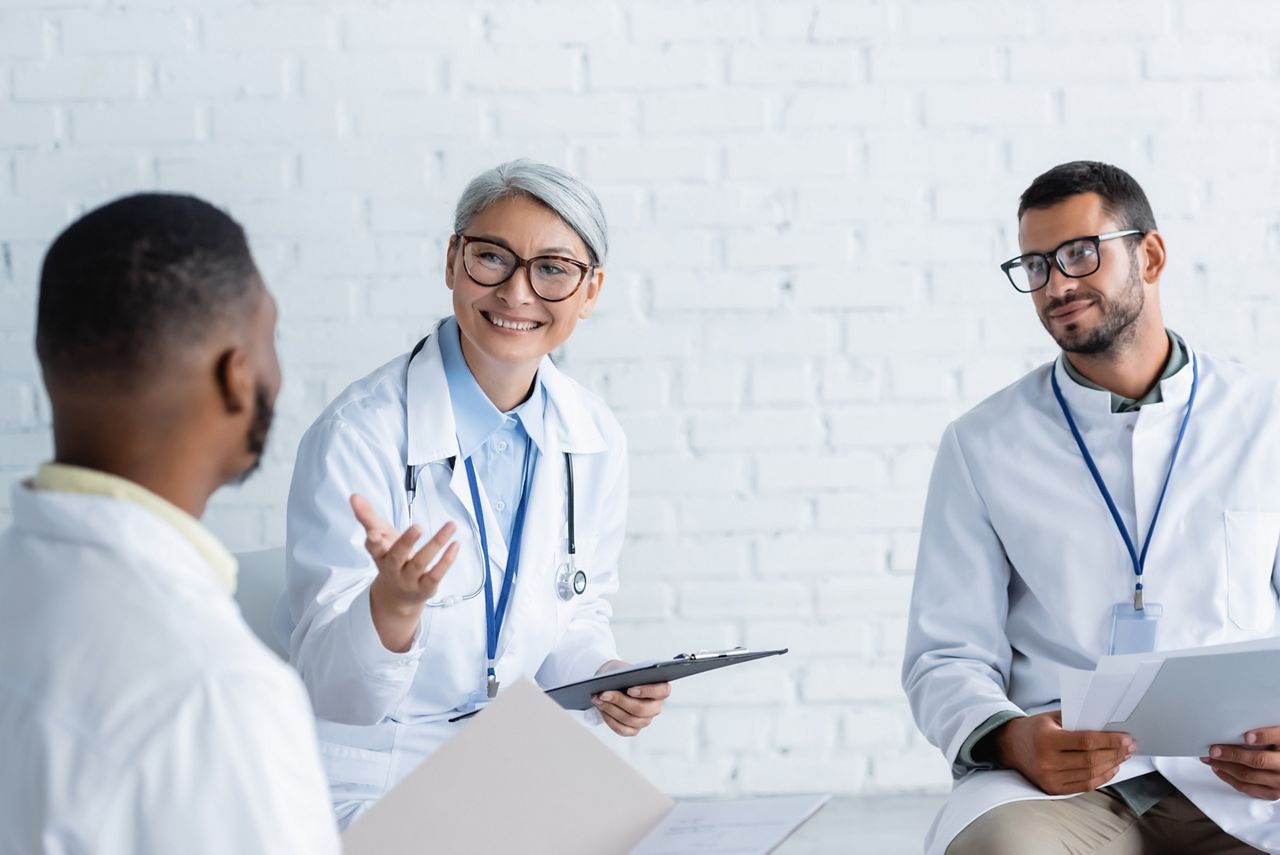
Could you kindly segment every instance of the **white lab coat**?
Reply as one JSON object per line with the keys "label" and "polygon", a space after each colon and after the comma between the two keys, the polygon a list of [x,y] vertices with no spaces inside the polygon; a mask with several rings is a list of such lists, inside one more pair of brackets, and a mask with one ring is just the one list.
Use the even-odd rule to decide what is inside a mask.
{"label": "white lab coat", "polygon": [[[904,685],[920,728],[953,764],[966,738],[988,717],[1004,710],[1035,713],[1060,707],[1060,668],[1090,669],[1107,652],[1113,604],[1132,600],[1134,579],[1129,555],[1051,392],[1049,371],[1055,371],[1064,396],[1131,534],[1145,538],[1191,388],[1191,364],[1160,384],[1164,403],[1146,405],[1136,413],[1112,414],[1109,393],[1085,388],[1068,378],[1059,358],[988,399],[946,428],[935,463],[922,530],[904,667]],[[1279,632],[1276,586],[1280,512],[1280,399],[1276,384],[1253,377],[1238,365],[1200,354],[1198,397],[1146,563],[1145,600],[1164,604],[1159,649],[1175,649],[1273,636]],[[1280,851],[1280,807],[1233,791],[1196,758],[1138,758],[1124,763],[1115,781],[1157,769],[1222,828],[1258,848]],[[1015,772],[955,769],[959,781],[928,835],[927,853],[940,853],[970,821],[999,804],[1046,796]],[[1280,700],[1273,720],[1258,725],[1280,724]]]}
{"label": "white lab coat", "polygon": [[[458,727],[446,722],[486,681],[484,594],[445,608],[425,608],[417,638],[408,653],[391,653],[382,645],[370,618],[369,587],[377,572],[365,549],[365,535],[347,503],[351,493],[360,493],[399,531],[411,524],[404,483],[406,461],[419,469],[412,519],[429,536],[450,519],[457,524],[458,555],[436,597],[470,594],[482,579],[483,564],[465,469],[460,460],[453,412],[437,339],[434,333],[410,365],[407,353],[348,387],[321,415],[301,440],[289,500],[287,538],[287,608],[277,611],[292,657],[311,695],[334,801],[343,824],[406,775]],[[624,536],[627,489],[626,442],[620,427],[605,404],[544,359],[538,371],[546,391],[545,446],[536,468],[517,582],[500,641],[496,671],[501,686],[527,675],[545,687],[587,677],[616,656],[607,597],[617,589],[617,563]],[[565,603],[555,594],[556,571],[567,559],[567,502],[565,450],[574,454],[577,566],[589,579],[585,594]],[[488,535],[498,591],[507,557],[505,540],[490,518]],[[490,506],[481,483],[482,504]]]}
{"label": "white lab coat", "polygon": [[0,539],[0,779],[0,854],[88,852],[125,855],[184,853],[338,853],[339,843],[316,750],[313,723],[305,693],[296,675],[260,643],[244,623],[232,598],[188,539],[154,513],[130,502],[94,495],[35,490],[21,484],[14,489],[15,524]]}

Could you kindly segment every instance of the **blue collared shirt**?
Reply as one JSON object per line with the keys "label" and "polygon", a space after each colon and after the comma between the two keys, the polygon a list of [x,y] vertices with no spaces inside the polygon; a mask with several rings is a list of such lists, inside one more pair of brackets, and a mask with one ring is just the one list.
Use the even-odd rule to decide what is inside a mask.
{"label": "blue collared shirt", "polygon": [[466,362],[461,349],[459,328],[455,318],[449,318],[439,327],[440,349],[455,421],[460,451],[463,458],[470,457],[489,503],[486,514],[486,525],[492,525],[495,520],[508,546],[511,539],[515,511],[520,499],[524,457],[528,443],[533,442],[532,456],[536,458],[544,447],[545,392],[540,374],[535,379],[532,394],[521,404],[506,414],[498,410],[479,385]]}

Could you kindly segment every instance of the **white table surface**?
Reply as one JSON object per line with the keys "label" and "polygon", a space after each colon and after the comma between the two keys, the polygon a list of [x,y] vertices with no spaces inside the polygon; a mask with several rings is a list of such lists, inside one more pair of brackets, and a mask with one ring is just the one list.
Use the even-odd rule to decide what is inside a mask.
{"label": "white table surface", "polygon": [[850,797],[834,798],[811,820],[776,850],[777,855],[814,855],[832,853],[865,853],[869,855],[920,855],[925,832],[945,797],[944,793],[919,795]]}

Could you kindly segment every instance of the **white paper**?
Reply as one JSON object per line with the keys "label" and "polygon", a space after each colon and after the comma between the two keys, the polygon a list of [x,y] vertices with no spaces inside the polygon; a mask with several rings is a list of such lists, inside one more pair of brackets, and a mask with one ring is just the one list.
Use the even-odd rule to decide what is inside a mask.
{"label": "white paper", "polygon": [[546,853],[550,855],[596,855],[627,852],[672,808],[673,801],[654,787],[532,683],[522,679],[509,687],[347,830],[343,837],[345,855],[419,855],[423,853],[488,852]]}
{"label": "white paper", "polygon": [[1280,695],[1280,639],[1272,639],[1171,651],[1102,657],[1092,677],[1086,681],[1079,674],[1063,671],[1061,687],[1064,727],[1071,720],[1074,730],[1102,730],[1128,733],[1134,737],[1139,755],[1196,757],[1205,755],[1212,744],[1240,744],[1247,730],[1280,724],[1280,710],[1275,701]]}
{"label": "white paper", "polygon": [[824,806],[830,797],[822,795],[750,798],[708,801],[681,801],[632,851],[632,855],[688,855],[692,853],[715,853],[719,855],[763,855],[772,851]]}
{"label": "white paper", "polygon": [[1280,650],[1280,637],[1269,637],[1249,641],[1188,648],[1166,651],[1127,654],[1103,657],[1100,663],[1111,661],[1115,667],[1127,667],[1125,663],[1136,663],[1156,657],[1164,660],[1209,654],[1219,655],[1223,654],[1267,650]]}
{"label": "white paper", "polygon": [[[1108,721],[1125,721],[1131,716],[1138,705],[1145,696],[1165,663],[1161,660],[1148,660],[1138,664],[1134,671],[1132,679],[1126,691],[1113,711]],[[1280,716],[1280,710],[1276,713]]]}
{"label": "white paper", "polygon": [[1063,728],[1072,731],[1081,730],[1079,723],[1082,704],[1088,693],[1089,684],[1094,672],[1076,669],[1063,668],[1060,677],[1061,713]]}
{"label": "white paper", "polygon": [[1112,673],[1100,667],[1089,683],[1088,693],[1081,702],[1077,730],[1099,730],[1108,722],[1112,720],[1112,715],[1132,681],[1132,672]]}

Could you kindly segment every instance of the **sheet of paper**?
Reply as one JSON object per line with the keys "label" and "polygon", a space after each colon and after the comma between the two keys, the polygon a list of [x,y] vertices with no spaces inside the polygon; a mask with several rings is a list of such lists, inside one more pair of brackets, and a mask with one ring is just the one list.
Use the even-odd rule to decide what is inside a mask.
{"label": "sheet of paper", "polygon": [[1205,756],[1211,744],[1241,744],[1244,733],[1255,728],[1280,724],[1280,650],[1248,650],[1242,652],[1175,657],[1165,661],[1147,690],[1127,717],[1109,722],[1103,730],[1129,732],[1135,739],[1139,753],[1155,756]]}
{"label": "sheet of paper", "polygon": [[1089,684],[1094,672],[1077,669],[1063,668],[1060,677],[1061,716],[1064,729],[1073,731],[1080,730],[1079,721],[1083,702],[1088,693]]}
{"label": "sheet of paper", "polygon": [[1109,721],[1123,721],[1129,718],[1139,703],[1145,696],[1165,662],[1160,660],[1149,660],[1139,663],[1136,668],[1125,693],[1110,715]]}
{"label": "sheet of paper", "polygon": [[583,855],[629,851],[672,807],[674,803],[531,683],[523,679],[509,687],[347,830],[342,840],[346,855],[423,855],[440,852],[508,852]]}
{"label": "sheet of paper", "polygon": [[822,795],[751,798],[707,801],[696,800],[682,801],[632,850],[632,855],[682,855],[714,853],[718,855],[763,855],[772,851],[822,808],[831,797]]}
{"label": "sheet of paper", "polygon": [[1271,637],[1248,641],[1171,650],[1152,653],[1139,653],[1107,656],[1100,660],[1100,665],[1109,662],[1118,667],[1126,667],[1126,663],[1137,663],[1155,657],[1163,660],[1210,654],[1217,655],[1232,653],[1266,650],[1280,650],[1280,637]]}
{"label": "sheet of paper", "polygon": [[1108,722],[1112,720],[1112,714],[1127,690],[1132,680],[1132,672],[1109,672],[1099,669],[1094,675],[1089,684],[1088,693],[1081,703],[1077,730],[1099,730]]}
{"label": "sheet of paper", "polygon": [[1063,722],[1073,721],[1075,730],[1102,730],[1131,733],[1136,742],[1139,755],[1202,757],[1212,743],[1239,743],[1248,729],[1280,724],[1280,710],[1275,699],[1280,696],[1280,637],[1255,641],[1177,650],[1103,657],[1087,682],[1077,673],[1063,672],[1062,685]]}

